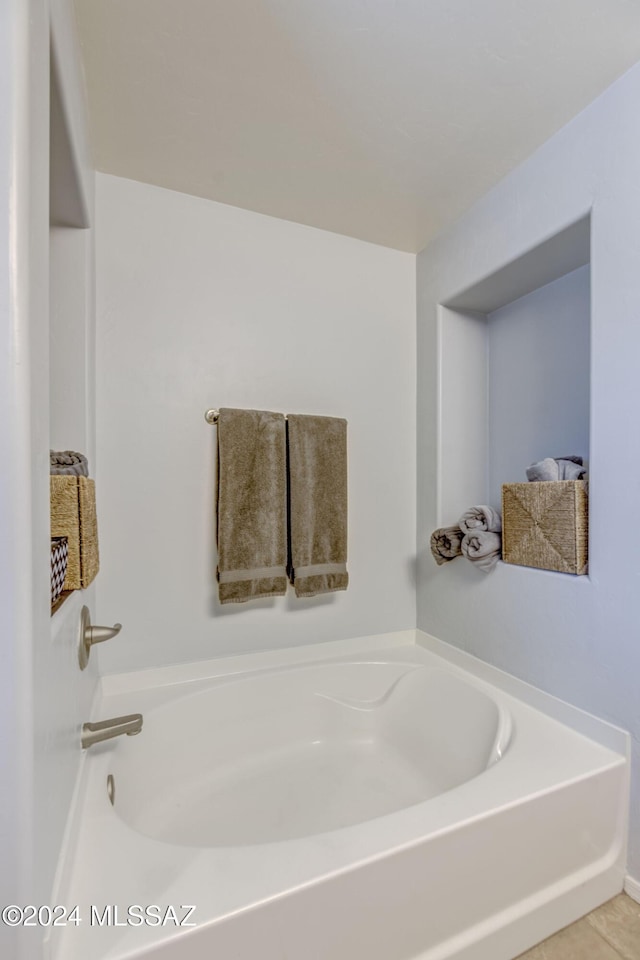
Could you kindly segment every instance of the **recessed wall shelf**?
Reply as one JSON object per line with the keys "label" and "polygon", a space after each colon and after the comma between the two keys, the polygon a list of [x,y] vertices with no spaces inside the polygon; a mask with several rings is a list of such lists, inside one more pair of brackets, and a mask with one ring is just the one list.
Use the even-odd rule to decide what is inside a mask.
{"label": "recessed wall shelf", "polygon": [[[91,393],[93,389],[92,346],[89,321],[91,314],[92,293],[90,281],[92,249],[87,197],[69,113],[69,89],[64,88],[56,44],[52,42],[50,65],[49,182],[49,448],[56,450],[74,449],[89,453],[93,402]],[[51,609],[51,616],[58,611],[70,594],[66,590]]]}
{"label": "recessed wall shelf", "polygon": [[500,508],[502,483],[526,481],[526,466],[547,456],[589,455],[590,402],[590,213],[503,267],[439,306],[440,425],[439,430],[439,524],[453,523],[470,504],[487,503]]}

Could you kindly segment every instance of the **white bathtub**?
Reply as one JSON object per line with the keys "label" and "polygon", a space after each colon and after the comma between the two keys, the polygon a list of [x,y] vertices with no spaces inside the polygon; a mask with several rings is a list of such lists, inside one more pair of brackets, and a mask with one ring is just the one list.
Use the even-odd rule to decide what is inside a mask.
{"label": "white bathtub", "polygon": [[[182,667],[107,680],[100,717],[141,710],[145,716],[142,735],[102,744],[87,756],[76,816],[78,826],[59,902],[78,906],[82,924],[54,930],[49,946],[54,960],[97,960],[147,956],[163,960],[444,960],[508,960],[623,888],[628,767],[625,735],[466,657],[476,675],[460,668],[464,655],[431,641],[439,656],[403,635]],[[115,804],[112,808],[105,789],[108,773],[115,779]],[[564,724],[524,702],[523,697],[566,720]],[[191,927],[178,926],[192,905]]]}

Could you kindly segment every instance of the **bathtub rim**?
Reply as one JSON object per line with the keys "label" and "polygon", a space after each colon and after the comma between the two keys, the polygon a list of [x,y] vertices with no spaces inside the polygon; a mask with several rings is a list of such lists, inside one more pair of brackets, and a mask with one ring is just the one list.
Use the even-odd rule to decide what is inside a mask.
{"label": "bathtub rim", "polygon": [[504,671],[476,657],[465,650],[418,629],[412,629],[349,639],[310,644],[300,647],[287,647],[266,651],[241,653],[235,656],[196,661],[102,676],[93,704],[92,717],[99,711],[104,700],[113,701],[128,694],[192,683],[194,691],[216,679],[224,680],[233,675],[249,675],[340,660],[348,661],[350,657],[393,648],[398,651],[418,647],[446,661],[454,669],[521,701],[578,733],[623,756],[630,761],[630,734],[618,726]]}

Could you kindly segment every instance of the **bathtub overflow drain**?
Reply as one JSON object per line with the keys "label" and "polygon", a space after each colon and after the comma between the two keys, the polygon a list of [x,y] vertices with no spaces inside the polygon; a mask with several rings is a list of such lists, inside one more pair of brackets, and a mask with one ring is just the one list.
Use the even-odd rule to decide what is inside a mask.
{"label": "bathtub overflow drain", "polygon": [[115,783],[113,775],[109,774],[107,778],[107,793],[111,804],[114,805],[115,799]]}

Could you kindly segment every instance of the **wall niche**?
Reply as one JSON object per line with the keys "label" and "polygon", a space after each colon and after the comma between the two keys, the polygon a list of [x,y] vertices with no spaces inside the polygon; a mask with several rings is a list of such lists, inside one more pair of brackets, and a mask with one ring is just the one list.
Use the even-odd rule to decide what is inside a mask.
{"label": "wall niche", "polygon": [[590,221],[589,214],[439,306],[439,446],[438,517],[441,524],[453,523],[470,504],[487,503],[500,508],[502,483],[526,481],[526,466],[547,456],[582,455],[588,464],[590,417]]}
{"label": "wall niche", "polygon": [[[49,448],[55,450],[78,450],[89,456],[91,467],[93,456],[94,356],[93,331],[93,253],[89,211],[90,205],[82,175],[78,144],[74,142],[73,125],[70,121],[70,89],[64,83],[53,34],[51,38],[49,123]],[[50,611],[54,614],[59,610],[71,591],[64,591]],[[76,615],[78,611],[73,608],[57,618]],[[58,621],[53,629],[56,634],[62,629]]]}
{"label": "wall niche", "polygon": [[90,441],[92,354],[90,338],[90,324],[92,292],[89,281],[91,274],[91,248],[90,223],[62,89],[55,51],[52,46],[50,78],[49,273],[49,331],[50,447],[54,449],[74,449],[86,452]]}

